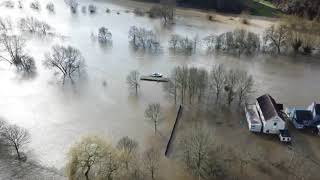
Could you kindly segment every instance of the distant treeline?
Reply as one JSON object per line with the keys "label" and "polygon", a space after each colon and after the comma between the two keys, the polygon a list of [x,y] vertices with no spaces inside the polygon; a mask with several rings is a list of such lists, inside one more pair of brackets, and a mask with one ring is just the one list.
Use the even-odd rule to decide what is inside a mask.
{"label": "distant treeline", "polygon": [[280,10],[286,13],[296,15],[303,17],[305,17],[311,20],[315,19],[320,20],[320,0],[273,0],[273,1],[277,6]]}
{"label": "distant treeline", "polygon": [[[246,1],[248,0],[175,0],[177,5],[179,6],[186,7],[192,7],[204,9],[213,9],[218,11],[225,12],[239,13],[245,9],[246,7]],[[161,1],[162,0],[135,0],[137,1],[152,2],[157,3]]]}

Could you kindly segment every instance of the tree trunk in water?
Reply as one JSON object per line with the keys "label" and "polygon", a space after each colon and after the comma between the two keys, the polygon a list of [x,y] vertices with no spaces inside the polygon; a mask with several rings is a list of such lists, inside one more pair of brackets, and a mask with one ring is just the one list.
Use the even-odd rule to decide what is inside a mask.
{"label": "tree trunk in water", "polygon": [[21,158],[19,150],[18,149],[16,145],[15,148],[19,161],[20,159],[21,161]]}
{"label": "tree trunk in water", "polygon": [[87,167],[87,169],[85,173],[86,180],[89,180],[89,175],[90,167]]}
{"label": "tree trunk in water", "polygon": [[152,180],[155,180],[154,173],[154,171],[152,169],[151,172]]}
{"label": "tree trunk in water", "polygon": [[136,95],[138,94],[138,87],[137,83],[135,87]]}

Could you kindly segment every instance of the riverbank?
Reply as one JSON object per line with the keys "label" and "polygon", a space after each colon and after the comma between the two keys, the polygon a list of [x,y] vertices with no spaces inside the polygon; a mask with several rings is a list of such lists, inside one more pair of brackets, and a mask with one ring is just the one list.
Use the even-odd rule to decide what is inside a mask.
{"label": "riverbank", "polygon": [[[244,24],[240,21],[244,18],[242,14],[219,13],[214,11],[198,9],[182,7],[177,7],[176,10],[176,16],[179,17],[184,17],[186,18],[191,17],[194,19],[202,21],[206,19],[208,23],[212,22],[208,20],[209,15],[214,17],[214,18],[213,22],[217,22],[219,23],[226,24],[239,27],[259,27],[264,29],[279,21],[279,18],[265,17],[261,16],[245,15],[245,18],[249,20],[250,24]],[[158,4],[154,3],[144,2],[129,0],[95,0],[93,1],[102,2],[107,2],[128,8],[132,11],[136,8],[139,8],[147,11],[153,6]]]}

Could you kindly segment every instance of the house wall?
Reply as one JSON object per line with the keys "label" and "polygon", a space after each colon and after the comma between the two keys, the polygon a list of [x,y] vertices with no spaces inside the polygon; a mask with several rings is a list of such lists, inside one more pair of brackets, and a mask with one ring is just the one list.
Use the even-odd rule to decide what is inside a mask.
{"label": "house wall", "polygon": [[285,129],[285,122],[278,116],[276,116],[271,119],[265,122],[264,125],[263,132],[267,134],[279,134],[279,130],[281,130]]}

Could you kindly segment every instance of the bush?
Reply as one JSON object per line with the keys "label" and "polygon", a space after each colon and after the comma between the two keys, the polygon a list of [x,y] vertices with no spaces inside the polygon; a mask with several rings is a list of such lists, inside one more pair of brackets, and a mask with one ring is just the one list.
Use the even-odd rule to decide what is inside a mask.
{"label": "bush", "polygon": [[91,4],[88,6],[88,9],[91,14],[96,13],[97,8],[95,8],[97,7]]}
{"label": "bush", "polygon": [[145,12],[143,9],[139,8],[135,8],[133,12],[134,12],[135,15],[140,16],[144,16]]}
{"label": "bush", "polygon": [[40,10],[40,5],[39,1],[35,0],[37,1],[32,2],[30,5],[31,8],[36,10]]}
{"label": "bush", "polygon": [[240,22],[243,24],[248,25],[250,24],[249,15],[250,13],[247,11],[243,11],[241,14]]}
{"label": "bush", "polygon": [[47,4],[46,7],[48,11],[52,12],[56,11],[54,9],[54,4],[51,2]]}

